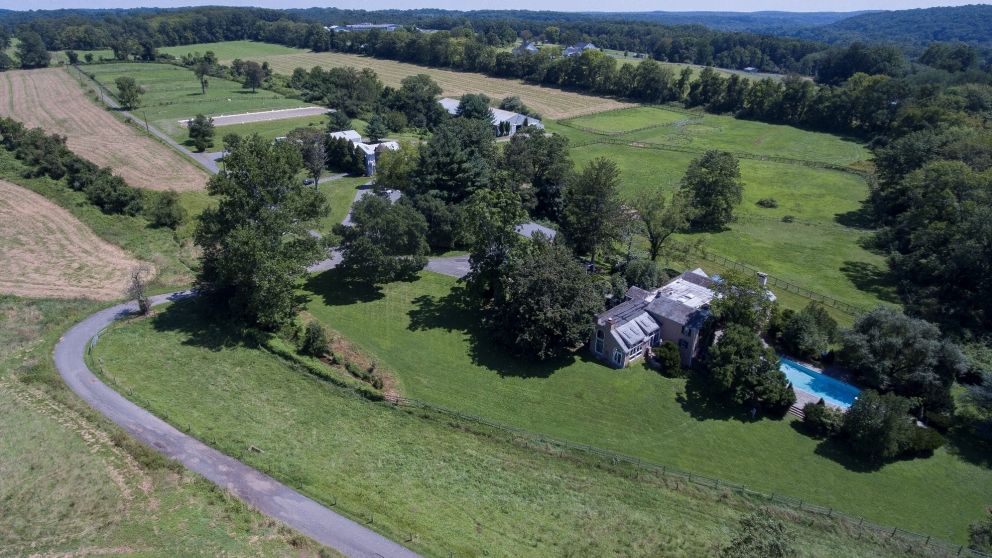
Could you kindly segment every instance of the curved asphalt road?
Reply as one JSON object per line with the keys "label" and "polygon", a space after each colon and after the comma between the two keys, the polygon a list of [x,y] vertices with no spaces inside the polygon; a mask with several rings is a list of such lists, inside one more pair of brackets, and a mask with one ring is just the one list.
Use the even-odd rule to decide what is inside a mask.
{"label": "curved asphalt road", "polygon": [[[361,525],[344,517],[262,473],[216,450],[181,432],[142,408],[132,403],[100,381],[87,367],[84,360],[85,351],[102,330],[121,317],[137,312],[134,302],[117,305],[92,315],[70,329],[60,340],[55,349],[54,358],[57,369],[70,388],[84,400],[137,439],[168,457],[176,460],[270,517],[279,520],[313,539],[350,557],[415,558],[417,554]],[[158,304],[190,296],[189,291],[152,297],[152,304]]]}

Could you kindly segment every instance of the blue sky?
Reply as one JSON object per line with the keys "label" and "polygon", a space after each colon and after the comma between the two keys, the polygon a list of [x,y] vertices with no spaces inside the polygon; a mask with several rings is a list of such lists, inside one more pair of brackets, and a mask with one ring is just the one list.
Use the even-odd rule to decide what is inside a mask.
{"label": "blue sky", "polygon": [[670,11],[747,11],[770,10],[793,11],[850,11],[872,9],[899,9],[984,3],[974,0],[946,0],[937,2],[921,0],[702,0],[629,0],[611,5],[600,0],[502,0],[496,3],[489,0],[381,0],[371,4],[363,0],[345,0],[331,4],[314,0],[145,0],[0,0],[0,8],[21,10],[28,9],[144,7],[176,7],[194,5],[246,5],[277,8],[328,6],[343,8],[357,8],[373,6],[378,9],[401,8],[489,9],[497,6],[504,9],[558,10],[567,11],[597,11],[612,10],[635,11],[661,10]]}

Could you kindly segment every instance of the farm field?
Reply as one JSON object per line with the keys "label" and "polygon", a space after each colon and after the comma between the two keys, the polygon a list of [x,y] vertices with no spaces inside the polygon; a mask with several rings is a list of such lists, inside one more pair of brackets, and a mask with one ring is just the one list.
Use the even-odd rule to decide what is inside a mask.
{"label": "farm field", "polygon": [[0,552],[5,556],[77,556],[126,554],[154,557],[189,556],[314,556],[318,550],[314,544],[254,512],[198,476],[169,464],[146,448],[135,443],[80,402],[65,388],[50,362],[54,343],[71,324],[101,307],[101,303],[59,300],[30,300],[0,294],[0,414],[3,418],[3,434],[0,438],[0,499],[5,513],[0,514]]}
{"label": "farm field", "polygon": [[87,227],[67,211],[38,194],[0,179],[0,259],[4,264],[0,269],[0,292],[24,297],[47,298],[87,298],[99,300],[111,300],[123,297],[132,273],[142,264],[123,250],[99,238]]}
{"label": "farm field", "polygon": [[836,448],[798,433],[790,419],[746,422],[732,410],[708,407],[683,398],[697,388],[683,380],[665,378],[640,365],[626,370],[613,370],[588,358],[584,352],[544,364],[514,360],[491,341],[473,309],[465,306],[465,295],[455,279],[423,271],[418,281],[389,284],[380,290],[343,284],[333,270],[314,278],[306,287],[313,296],[307,312],[354,343],[398,379],[405,395],[521,428],[624,453],[769,492],[785,494],[903,528],[912,529],[960,541],[965,538],[967,524],[980,516],[992,493],[992,471],[942,449],[932,459],[897,462],[876,470],[865,470],[840,458]]}
{"label": "farm field", "polygon": [[543,118],[559,119],[634,105],[611,99],[528,84],[521,81],[489,77],[481,74],[439,69],[351,54],[335,53],[303,53],[262,57],[258,61],[268,61],[275,72],[288,75],[297,67],[308,69],[317,66],[328,68],[334,67],[351,66],[358,68],[367,67],[375,71],[384,84],[397,87],[403,78],[421,73],[430,75],[442,88],[444,96],[458,97],[466,93],[483,93],[496,100],[509,96],[519,96],[526,105],[541,114]]}
{"label": "farm field", "polygon": [[302,101],[287,98],[277,93],[260,89],[253,93],[248,89],[243,89],[240,83],[212,77],[208,78],[209,83],[204,96],[199,82],[191,70],[167,64],[122,63],[87,66],[86,70],[110,91],[116,91],[114,83],[116,78],[127,75],[134,78],[145,90],[137,114],[146,116],[150,123],[179,142],[185,141],[188,137],[185,127],[178,121],[190,118],[200,113],[210,116],[225,115],[310,106]]}
{"label": "farm field", "polygon": [[157,48],[159,52],[179,58],[185,55],[196,53],[204,54],[209,51],[213,52],[221,64],[228,65],[235,59],[250,60],[257,60],[262,57],[267,56],[303,53],[308,51],[282,45],[244,40],[213,43],[202,43],[164,47]]}
{"label": "farm field", "polygon": [[110,167],[132,186],[149,189],[185,191],[202,189],[205,185],[207,177],[195,164],[166,146],[123,123],[88,97],[76,80],[63,69],[50,69],[9,71],[0,76],[0,116],[12,117],[30,127],[40,127],[49,132],[67,136],[69,148],[98,165]]}
{"label": "farm field", "polygon": [[[84,194],[68,188],[63,181],[54,181],[47,177],[35,178],[24,178],[26,167],[5,150],[0,148],[0,179],[29,189],[70,214],[104,242],[123,249],[138,260],[150,262],[157,271],[151,289],[168,289],[186,286],[191,282],[195,251],[189,239],[193,225],[192,220],[178,231],[150,227],[146,218],[106,214],[88,202]],[[180,195],[181,202],[191,214],[199,211],[211,203],[204,192],[185,192]],[[52,276],[62,272],[57,269],[46,272]],[[66,267],[66,262],[53,262],[59,267]]]}
{"label": "farm field", "polygon": [[[721,496],[689,487],[676,487],[650,474],[617,474],[604,465],[594,468],[581,459],[560,459],[509,443],[500,435],[478,435],[406,412],[357,398],[293,368],[222,325],[204,323],[194,301],[174,304],[154,318],[117,325],[104,334],[93,355],[103,360],[106,379],[134,391],[153,409],[189,426],[192,433],[294,485],[312,497],[335,504],[335,509],[359,518],[375,517],[370,526],[428,555],[482,556],[612,555],[616,554],[693,556],[714,554],[728,540],[737,517],[751,506],[732,495]],[[840,531],[793,519],[786,517],[798,547],[808,556],[888,556],[903,551],[849,538]],[[250,445],[264,452],[244,451]]]}

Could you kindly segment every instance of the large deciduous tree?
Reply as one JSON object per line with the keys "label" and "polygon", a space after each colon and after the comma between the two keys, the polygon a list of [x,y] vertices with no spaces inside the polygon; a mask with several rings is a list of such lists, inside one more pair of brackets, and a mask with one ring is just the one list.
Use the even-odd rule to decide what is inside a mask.
{"label": "large deciduous tree", "polygon": [[299,302],[296,289],[307,273],[307,267],[327,256],[325,242],[309,233],[328,212],[327,200],[317,189],[305,186],[295,177],[303,167],[299,152],[286,142],[276,144],[255,135],[243,139],[225,158],[225,169],[208,182],[208,193],[219,198],[217,207],[207,209],[201,214],[195,235],[196,242],[203,250],[197,286],[213,304],[227,309],[235,317],[262,328],[273,329],[295,316]]}
{"label": "large deciduous tree", "polygon": [[[529,185],[535,202],[534,211],[537,216],[556,221],[560,220],[563,207],[563,190],[574,173],[574,165],[568,153],[568,139],[560,135],[517,133],[505,146],[503,153],[503,165],[509,172],[511,179],[522,185]],[[522,194],[526,188],[521,188]]]}
{"label": "large deciduous tree", "polygon": [[208,147],[213,144],[213,138],[215,134],[215,126],[212,118],[209,118],[202,114],[197,114],[188,124],[188,133],[189,137],[198,152],[203,152]]}
{"label": "large deciduous tree", "polygon": [[659,188],[641,197],[636,204],[635,208],[642,223],[649,242],[649,253],[652,261],[656,261],[661,252],[664,242],[673,234],[685,228],[688,224],[689,213],[685,196],[677,192],[673,193],[670,199],[666,200],[663,191]]}
{"label": "large deciduous tree", "polygon": [[488,123],[492,125],[494,121],[493,113],[490,107],[490,101],[489,97],[483,94],[470,94],[462,95],[456,113],[458,117],[477,119]]}
{"label": "large deciduous tree", "polygon": [[262,84],[268,76],[266,70],[258,62],[252,61],[247,61],[244,65],[244,88],[250,88],[254,94],[257,88],[262,85]]}
{"label": "large deciduous tree", "polygon": [[127,110],[132,110],[140,106],[141,96],[143,92],[141,88],[133,78],[129,76],[122,76],[115,79],[115,84],[118,90],[117,96],[123,108]]}
{"label": "large deciduous tree", "polygon": [[514,247],[522,241],[522,237],[516,233],[515,227],[525,219],[526,215],[521,206],[519,196],[514,192],[504,189],[482,189],[473,194],[467,202],[465,212],[465,233],[469,237],[471,270],[466,279],[467,283],[472,290],[487,300],[497,288],[504,268]]}
{"label": "large deciduous tree", "polygon": [[388,198],[373,193],[365,196],[351,207],[351,225],[336,224],[335,231],[342,239],[340,247],[342,254],[341,268],[353,278],[374,283],[386,282],[411,277],[427,264],[426,256],[429,250],[426,240],[427,224],[422,215],[409,205],[400,203],[394,204]]}
{"label": "large deciduous tree", "polygon": [[563,198],[564,204],[562,222],[562,230],[566,240],[577,254],[588,255],[593,262],[598,251],[609,246],[621,237],[622,232],[623,208],[619,195],[620,171],[615,162],[605,158],[598,158],[587,165],[566,187]]}
{"label": "large deciduous tree", "polygon": [[732,220],[734,208],[742,201],[743,189],[738,161],[731,153],[711,150],[691,162],[682,181],[682,189],[688,199],[693,211],[691,222],[696,227],[702,229],[719,230]]}
{"label": "large deciduous tree", "polygon": [[28,31],[18,35],[19,42],[17,46],[17,56],[20,62],[21,68],[26,69],[48,67],[50,60],[50,55],[42,38],[38,33]]}
{"label": "large deciduous tree", "polygon": [[907,316],[893,308],[879,307],[859,317],[850,330],[843,332],[839,359],[863,384],[884,391],[891,391],[903,396],[921,398],[925,413],[948,413],[954,408],[949,389],[957,376],[964,375],[968,370],[968,364],[961,350],[954,344],[944,340],[938,327],[929,322]]}
{"label": "large deciduous tree", "polygon": [[376,172],[373,179],[376,186],[398,190],[409,193],[413,190],[415,174],[420,155],[419,144],[408,141],[400,141],[398,150],[385,150],[377,155]]}
{"label": "large deciduous tree", "polygon": [[327,162],[325,135],[321,129],[307,128],[297,128],[287,134],[288,140],[299,150],[304,166],[315,183],[319,178]]}
{"label": "large deciduous tree", "polygon": [[712,390],[738,404],[759,405],[776,412],[783,412],[795,403],[795,396],[785,375],[779,369],[779,358],[771,348],[763,345],[760,339],[752,329],[738,324],[731,324],[723,332],[718,341],[710,349],[706,362],[709,383]]}
{"label": "large deciduous tree", "polygon": [[533,240],[525,240],[514,250],[505,267],[498,271],[502,275],[490,306],[491,324],[495,337],[518,355],[543,360],[574,348],[588,339],[591,320],[602,307],[602,299],[592,278],[565,247],[540,237]]}

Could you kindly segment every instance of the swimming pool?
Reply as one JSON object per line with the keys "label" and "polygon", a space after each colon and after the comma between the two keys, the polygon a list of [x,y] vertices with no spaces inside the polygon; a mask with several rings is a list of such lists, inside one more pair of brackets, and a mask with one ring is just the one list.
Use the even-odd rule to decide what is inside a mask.
{"label": "swimming pool", "polygon": [[832,378],[786,358],[780,358],[780,369],[787,377],[795,389],[801,390],[811,394],[816,397],[824,399],[826,403],[847,409],[851,406],[860,393],[859,389],[847,383]]}

